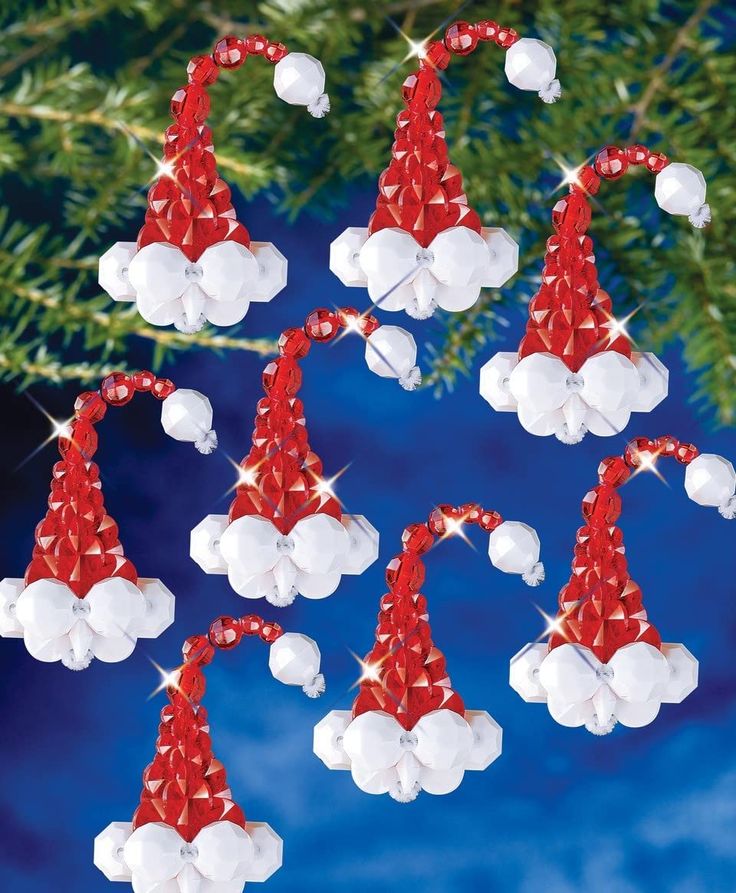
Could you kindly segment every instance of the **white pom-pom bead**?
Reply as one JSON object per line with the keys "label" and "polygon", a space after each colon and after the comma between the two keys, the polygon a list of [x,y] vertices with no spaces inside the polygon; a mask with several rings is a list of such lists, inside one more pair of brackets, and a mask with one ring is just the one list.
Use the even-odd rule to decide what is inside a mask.
{"label": "white pom-pom bead", "polygon": [[558,101],[562,94],[562,88],[559,80],[555,78],[545,87],[539,90],[538,93],[539,97],[547,104],[552,104]]}
{"label": "white pom-pom bead", "polygon": [[196,390],[188,389],[177,389],[162,402],[161,422],[166,434],[179,441],[190,441],[203,446],[202,452],[211,452],[217,444],[212,429],[213,410],[208,398]]}
{"label": "white pom-pom bead", "polygon": [[699,211],[705,203],[706,193],[706,182],[701,171],[690,165],[682,163],[671,163],[657,174],[655,182],[655,199],[661,208],[671,214],[678,215],[691,215]]}
{"label": "white pom-pom bead", "polygon": [[692,212],[688,215],[688,219],[692,226],[699,229],[703,228],[711,222],[711,211],[708,203],[704,203],[697,210]]}
{"label": "white pom-pom bead", "polygon": [[[301,686],[305,688],[305,692],[309,694],[308,688],[319,687],[320,664],[321,654],[316,642],[308,636],[298,633],[284,633],[270,646],[269,667],[274,678],[284,684]],[[323,678],[320,684],[324,685]]]}
{"label": "white pom-pom bead", "polygon": [[323,93],[313,102],[308,105],[307,108],[308,112],[315,118],[323,118],[331,111],[331,105],[329,97],[327,93]]}
{"label": "white pom-pom bead", "polygon": [[382,325],[371,334],[366,340],[366,350],[365,354],[366,362],[370,370],[381,377],[401,379],[409,375],[416,365],[417,351],[416,341],[411,334],[402,328],[396,326]]}
{"label": "white pom-pom bead", "polygon": [[399,378],[399,383],[404,390],[413,391],[417,389],[421,383],[422,379],[421,371],[418,366],[414,366],[405,374]]}
{"label": "white pom-pom bead", "polygon": [[308,106],[315,104],[315,109],[324,104],[322,97],[324,93],[325,81],[325,72],[321,62],[310,55],[302,53],[289,53],[275,65],[274,74],[274,88],[278,96],[288,104]]}
{"label": "white pom-pom bead", "polygon": [[532,572],[539,560],[540,552],[540,543],[539,538],[535,530],[522,522],[514,521],[505,521],[490,533],[489,544],[489,555],[493,566],[506,573],[526,574]]}
{"label": "white pom-pom bead", "polygon": [[507,50],[505,62],[505,73],[510,83],[520,89],[538,91],[547,90],[555,79],[556,71],[556,57],[551,47],[542,41],[530,38],[521,38]]}
{"label": "white pom-pom bead", "polygon": [[736,472],[732,463],[723,457],[715,454],[702,453],[688,464],[685,475],[685,488],[689,498],[700,505],[718,507],[728,505],[736,490]]}

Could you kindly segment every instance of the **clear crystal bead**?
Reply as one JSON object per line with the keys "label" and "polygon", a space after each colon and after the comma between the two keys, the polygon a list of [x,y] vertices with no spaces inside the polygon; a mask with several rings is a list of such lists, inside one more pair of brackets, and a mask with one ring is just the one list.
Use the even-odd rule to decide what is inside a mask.
{"label": "clear crystal bead", "polygon": [[603,683],[608,683],[613,679],[614,673],[613,668],[606,664],[604,664],[597,668],[596,673],[597,678]]}
{"label": "clear crystal bead", "polygon": [[412,731],[406,731],[401,735],[400,742],[401,747],[406,750],[412,750],[416,748],[418,741],[417,735]]}
{"label": "clear crystal bead", "polygon": [[423,268],[429,267],[434,261],[434,256],[431,250],[422,247],[416,254],[416,260],[418,265]]}
{"label": "clear crystal bead", "polygon": [[72,610],[74,615],[78,617],[86,616],[90,613],[91,609],[90,604],[84,600],[78,600],[74,605]]}
{"label": "clear crystal bead", "polygon": [[187,842],[181,847],[180,854],[183,860],[188,863],[195,861],[199,855],[197,847],[193,843]]}
{"label": "clear crystal bead", "polygon": [[566,383],[568,390],[574,393],[580,392],[584,384],[583,378],[579,373],[574,373],[567,377]]}
{"label": "clear crystal bead", "polygon": [[187,264],[185,271],[186,280],[190,282],[199,282],[203,276],[203,271],[201,266],[195,263]]}
{"label": "clear crystal bead", "polygon": [[281,555],[288,555],[293,553],[295,546],[293,539],[288,536],[281,536],[276,544],[277,552]]}

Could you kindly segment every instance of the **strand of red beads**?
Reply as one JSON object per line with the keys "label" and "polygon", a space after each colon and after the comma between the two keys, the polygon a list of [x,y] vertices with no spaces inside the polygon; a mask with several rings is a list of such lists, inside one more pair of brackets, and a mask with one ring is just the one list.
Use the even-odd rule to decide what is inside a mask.
{"label": "strand of red beads", "polygon": [[545,350],[561,358],[576,373],[590,356],[604,349],[617,351],[631,358],[631,342],[622,332],[610,328],[613,317],[611,298],[599,285],[592,238],[586,234],[590,224],[592,211],[589,197],[598,192],[602,178],[612,180],[620,179],[630,166],[643,166],[656,175],[670,163],[667,157],[640,144],[623,148],[607,145],[597,153],[593,162],[581,168],[569,185],[569,194],[560,199],[552,209],[552,223],[556,233],[547,240],[541,287],[530,303],[530,311],[525,334],[520,346],[519,358]]}
{"label": "strand of red beads", "polygon": [[473,524],[490,533],[502,523],[502,515],[473,503],[456,506],[441,504],[432,511],[427,521],[408,525],[402,533],[403,551],[389,562],[386,571],[386,580],[389,590],[381,599],[374,647],[365,659],[365,664],[376,671],[362,681],[353,709],[354,716],[373,710],[383,710],[390,713],[408,729],[412,728],[421,716],[430,710],[446,707],[464,716],[464,704],[459,695],[452,690],[444,655],[433,642],[425,596],[420,593],[425,579],[424,555],[435,545],[436,541],[452,534],[456,525],[463,523]]}
{"label": "strand of red beads", "polygon": [[686,466],[700,454],[696,447],[667,435],[656,439],[636,438],[630,441],[622,455],[604,458],[598,468],[599,483],[586,494],[582,502],[582,513],[586,524],[577,531],[571,579],[562,589],[559,596],[559,630],[550,638],[550,649],[567,642],[580,643],[591,649],[601,661],[607,662],[620,646],[636,641],[646,641],[658,648],[662,644],[656,628],[648,623],[640,589],[629,577],[622,531],[616,524],[621,514],[622,503],[618,488],[625,484],[637,469],[650,466],[658,457],[671,458]]}

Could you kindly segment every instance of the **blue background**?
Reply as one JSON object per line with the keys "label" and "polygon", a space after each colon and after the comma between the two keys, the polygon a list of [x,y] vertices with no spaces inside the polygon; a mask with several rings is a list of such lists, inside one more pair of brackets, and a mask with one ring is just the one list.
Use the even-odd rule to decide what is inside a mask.
{"label": "blue background", "polygon": [[[592,438],[573,448],[525,434],[512,414],[495,414],[477,393],[477,370],[439,403],[429,391],[410,394],[368,372],[359,340],[345,339],[336,346],[316,346],[305,362],[304,398],[312,447],[322,456],[327,476],[352,463],[336,488],[349,511],[365,514],[382,533],[380,559],[360,577],[345,577],[335,596],[318,603],[302,600],[282,611],[256,602],[266,616],[319,639],[329,691],[317,702],[276,683],[268,673],[266,648],[251,639],[210,666],[207,698],[216,753],[228,768],[231,787],[250,820],[270,822],[285,840],[285,865],[268,883],[268,891],[403,891],[415,885],[425,893],[495,891],[716,893],[736,890],[736,706],[734,696],[734,525],[686,499],[681,465],[659,463],[671,490],[651,475],[641,475],[624,489],[623,523],[631,572],[665,641],[684,642],[700,660],[701,685],[682,705],[665,705],[652,726],[599,738],[555,725],[543,705],[525,704],[507,684],[509,658],[543,629],[532,600],[553,613],[557,592],[568,576],[581,497],[595,481],[598,460],[623,449],[625,438]],[[220,613],[244,614],[255,606],[236,597],[223,577],[206,577],[188,557],[189,530],[208,512],[225,513],[233,472],[223,453],[238,459],[247,452],[263,362],[252,355],[191,353],[170,370],[179,386],[196,387],[212,397],[222,452],[206,458],[165,438],[158,424],[159,406],[149,397],[109,413],[101,428],[100,460],[108,509],[121,525],[123,544],[142,576],[159,576],[177,595],[177,623],[158,640],[141,642],[129,660],[76,674],[31,660],[20,641],[0,641],[0,791],[2,888],[19,893],[103,893],[111,886],[92,864],[92,838],[112,820],[129,821],[141,791],[141,772],[152,756],[162,695],[146,700],[159,679],[147,656],[168,668],[178,663],[180,643]],[[476,501],[538,528],[548,580],[537,590],[491,568],[485,534],[471,530],[476,553],[460,540],[447,541],[429,556],[426,590],[436,642],[445,653],[453,682],[469,709],[488,709],[504,728],[504,753],[485,773],[468,773],[458,792],[441,798],[423,794],[410,806],[361,793],[346,772],[329,772],[311,752],[312,726],[331,708],[349,708],[358,669],[348,649],[364,654],[371,645],[385,564],[396,551],[405,524],[424,519],[435,503]],[[245,331],[264,334],[300,322],[315,305],[365,304],[365,291],[345,289],[327,270],[327,245],[345,226],[365,223],[374,197],[370,190],[355,195],[338,220],[289,227],[263,199],[249,205],[243,215],[254,237],[271,239],[290,258],[290,286],[270,305],[253,305]],[[15,472],[11,470],[49,433],[47,421],[22,397],[5,388],[0,573],[20,577],[30,556],[34,526],[44,513],[54,445]],[[706,431],[687,398],[694,388],[675,351],[664,357],[671,371],[670,398],[649,416],[635,415],[625,435],[673,435],[735,458],[734,433]],[[58,418],[69,416],[76,389],[33,391]],[[483,356],[518,345],[525,317],[523,307],[510,311],[507,340],[488,346]],[[385,321],[410,327],[423,344],[436,326],[386,314]]]}

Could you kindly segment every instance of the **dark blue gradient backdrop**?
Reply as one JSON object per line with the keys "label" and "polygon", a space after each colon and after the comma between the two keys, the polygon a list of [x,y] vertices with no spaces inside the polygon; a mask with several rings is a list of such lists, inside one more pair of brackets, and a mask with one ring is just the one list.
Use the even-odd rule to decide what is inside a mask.
{"label": "dark blue gradient backdrop", "polygon": [[[177,594],[177,623],[158,640],[141,642],[131,658],[119,665],[98,664],[79,674],[31,660],[20,641],[0,641],[2,676],[0,722],[0,887],[14,893],[105,893],[111,886],[92,864],[92,839],[110,820],[130,820],[140,793],[142,771],[152,756],[163,695],[147,700],[159,680],[148,656],[167,668],[178,663],[181,641],[220,614],[259,611],[319,640],[329,691],[317,702],[275,682],[268,672],[266,648],[254,640],[218,657],[207,673],[209,707],[215,751],[226,765],[235,797],[250,819],[270,822],[285,840],[283,868],[268,882],[268,891],[475,893],[574,893],[727,893],[736,889],[736,712],[733,663],[735,525],[686,499],[681,466],[660,462],[668,487],[651,475],[641,475],[624,488],[623,526],[632,575],[642,588],[650,617],[667,641],[684,642],[700,660],[701,686],[682,705],[665,705],[653,725],[600,738],[554,724],[543,705],[525,704],[507,685],[509,657],[543,629],[533,601],[551,612],[568,573],[582,496],[595,481],[599,458],[624,448],[625,437],[589,438],[575,448],[526,434],[511,414],[494,414],[478,394],[477,371],[439,402],[427,391],[410,394],[368,372],[359,339],[348,338],[333,347],[317,345],[304,363],[304,398],[312,447],[322,456],[328,476],[351,462],[337,489],[349,512],[364,513],[381,532],[380,560],[360,577],[345,577],[337,593],[324,602],[299,601],[284,611],[237,598],[223,577],[206,577],[188,557],[189,530],[208,512],[225,513],[233,472],[223,453],[239,459],[247,452],[263,362],[250,354],[191,353],[170,370],[178,383],[211,395],[222,452],[206,458],[162,435],[157,402],[145,397],[109,414],[100,427],[100,461],[108,510],[119,522],[125,548],[143,576],[158,576]],[[459,540],[446,541],[429,556],[426,590],[436,642],[446,655],[453,682],[470,709],[488,709],[504,728],[504,753],[487,771],[467,773],[458,792],[405,805],[359,792],[346,772],[329,772],[311,752],[312,726],[331,708],[349,708],[358,669],[348,649],[363,654],[371,645],[385,564],[397,550],[404,525],[424,518],[435,503],[473,500],[538,528],[548,582],[533,590],[489,565],[486,536],[471,530],[475,551]],[[270,305],[254,305],[246,320],[246,333],[273,333],[296,324],[315,306],[365,302],[365,291],[344,289],[327,269],[327,243],[347,225],[365,222],[373,195],[364,194],[329,226],[306,221],[291,229],[261,200],[243,214],[254,237],[272,239],[290,259],[290,286]],[[47,421],[22,397],[5,388],[0,576],[21,576],[30,556],[34,526],[44,513],[55,448],[50,446],[16,472],[11,471],[49,433]],[[627,436],[673,434],[710,451],[736,456],[733,432],[708,432],[687,400],[695,387],[675,351],[665,358],[671,371],[670,398],[651,415],[635,415]],[[34,389],[34,393],[57,418],[69,415],[75,390]],[[524,321],[523,309],[509,311],[508,339],[488,346],[485,355],[518,345]],[[436,324],[407,322],[423,345]],[[385,314],[384,321],[406,325],[406,317]]]}

